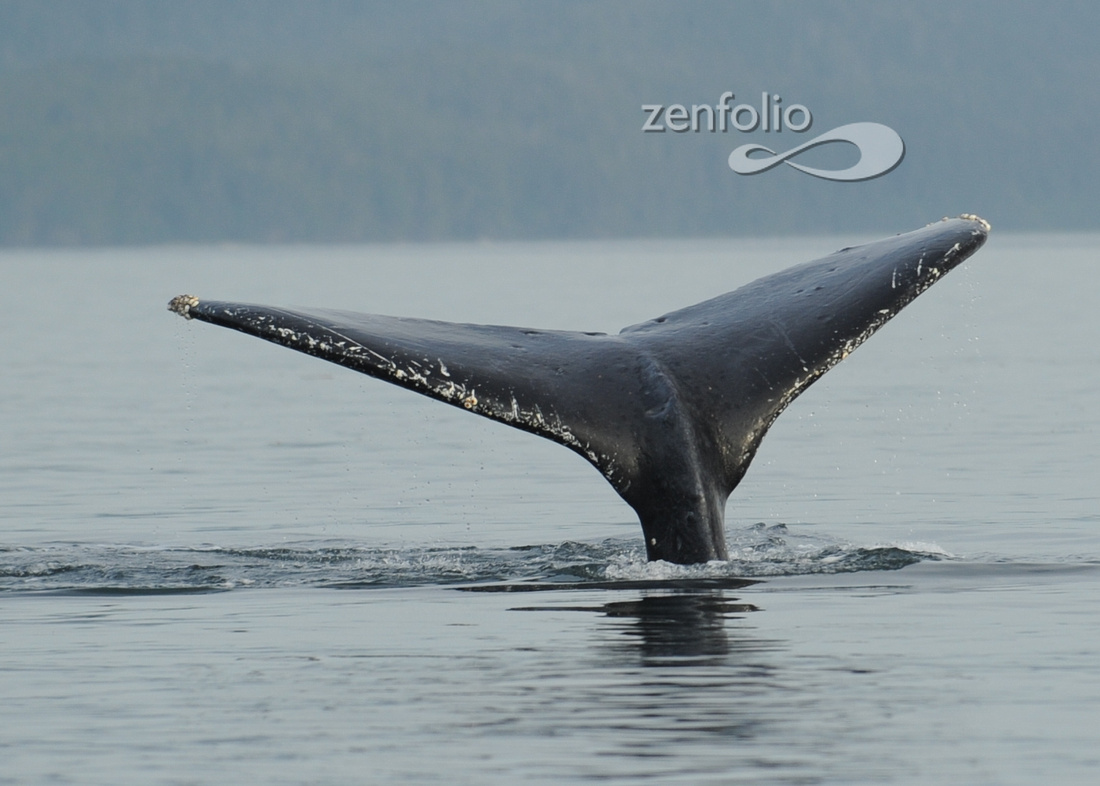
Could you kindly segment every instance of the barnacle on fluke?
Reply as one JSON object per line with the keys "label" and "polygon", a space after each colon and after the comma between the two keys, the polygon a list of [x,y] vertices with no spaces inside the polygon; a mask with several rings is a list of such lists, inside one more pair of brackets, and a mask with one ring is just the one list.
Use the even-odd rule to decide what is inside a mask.
{"label": "barnacle on fluke", "polygon": [[189,310],[199,305],[199,299],[191,295],[181,295],[174,298],[169,302],[168,309],[173,312],[187,319],[192,319],[193,317]]}

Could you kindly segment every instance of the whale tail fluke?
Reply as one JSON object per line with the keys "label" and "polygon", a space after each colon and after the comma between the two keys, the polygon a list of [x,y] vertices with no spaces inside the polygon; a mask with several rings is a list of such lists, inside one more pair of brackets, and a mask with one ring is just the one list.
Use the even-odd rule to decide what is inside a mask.
{"label": "whale tail fluke", "polygon": [[616,335],[463,324],[336,311],[287,309],[177,297],[168,306],[180,315],[228,327],[319,357],[563,444],[590,461],[640,516],[649,558],[686,564],[726,558],[723,530],[725,502],[746,471],[768,427],[793,399],[936,281],[984,244],[990,225],[981,219],[969,215],[854,248],[765,277],[730,293],[625,329]]}

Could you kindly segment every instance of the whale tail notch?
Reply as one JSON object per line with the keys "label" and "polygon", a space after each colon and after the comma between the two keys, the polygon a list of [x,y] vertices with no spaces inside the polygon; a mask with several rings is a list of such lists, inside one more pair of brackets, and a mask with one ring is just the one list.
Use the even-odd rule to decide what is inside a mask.
{"label": "whale tail notch", "polygon": [[764,277],[732,292],[625,329],[615,335],[451,323],[339,311],[288,309],[176,297],[168,307],[178,314],[238,330],[344,366],[563,444],[593,464],[640,517],[649,558],[684,564],[727,558],[723,530],[725,502],[745,473],[766,431],[788,404],[910,302],[984,244],[990,225],[976,216],[966,215],[911,232],[853,248]]}

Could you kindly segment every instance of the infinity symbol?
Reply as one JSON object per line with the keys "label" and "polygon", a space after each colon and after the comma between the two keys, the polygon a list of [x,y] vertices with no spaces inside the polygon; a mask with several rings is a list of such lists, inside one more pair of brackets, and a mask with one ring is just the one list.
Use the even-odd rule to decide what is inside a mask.
{"label": "infinity symbol", "polygon": [[[728,161],[729,167],[738,174],[749,175],[763,172],[783,163],[812,176],[837,181],[858,181],[871,179],[891,171],[901,162],[905,151],[903,139],[892,129],[879,123],[861,122],[838,127],[782,154],[758,144],[747,144],[737,148],[730,154]],[[854,166],[840,170],[827,170],[808,167],[788,160],[804,151],[831,142],[845,142],[855,145],[860,152],[860,158]],[[750,153],[765,152],[771,156],[750,159]]]}

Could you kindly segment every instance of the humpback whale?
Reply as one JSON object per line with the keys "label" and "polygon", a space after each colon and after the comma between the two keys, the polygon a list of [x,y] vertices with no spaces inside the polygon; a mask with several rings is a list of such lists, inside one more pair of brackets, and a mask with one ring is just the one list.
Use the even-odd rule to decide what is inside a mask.
{"label": "humpback whale", "polygon": [[732,292],[623,329],[618,335],[467,324],[329,310],[304,310],[204,300],[186,294],[172,299],[168,309],[182,316],[232,328],[335,363],[565,445],[592,463],[639,516],[649,559],[688,564],[727,559],[723,528],[725,503],[745,473],[769,427],[789,403],[908,304],[985,243],[991,225],[974,215],[962,215],[904,234],[855,247],[765,277]]}

